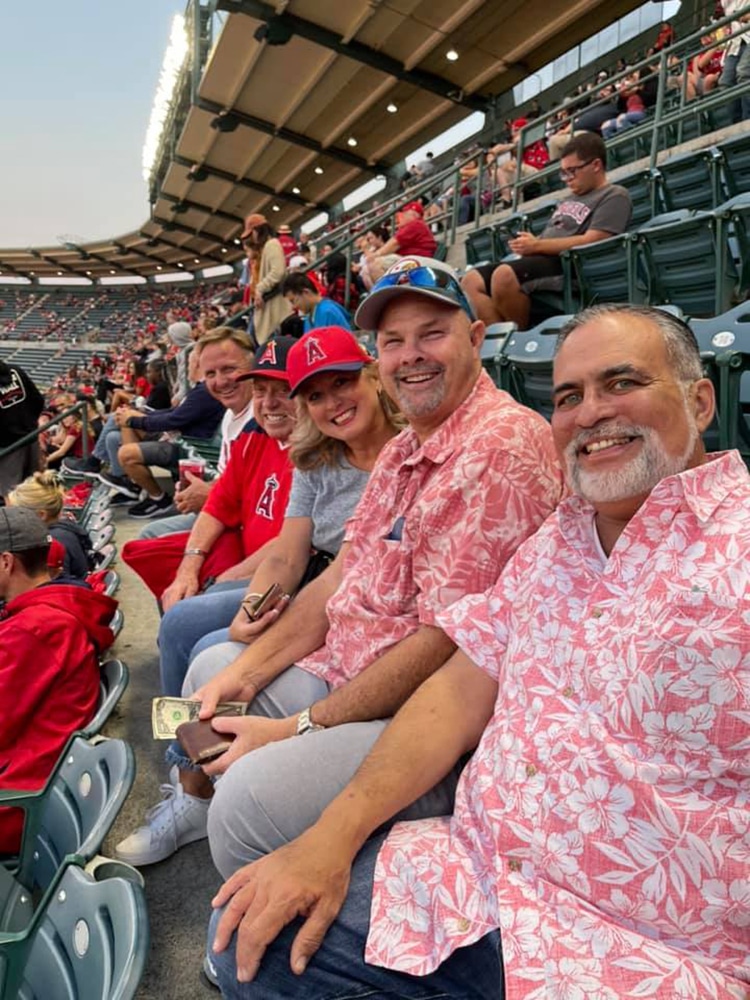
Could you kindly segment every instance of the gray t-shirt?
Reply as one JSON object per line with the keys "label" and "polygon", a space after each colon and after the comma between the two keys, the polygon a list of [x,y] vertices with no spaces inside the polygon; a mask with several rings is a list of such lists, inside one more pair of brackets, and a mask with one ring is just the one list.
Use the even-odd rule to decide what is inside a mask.
{"label": "gray t-shirt", "polygon": [[315,548],[335,555],[339,550],[343,540],[345,523],[353,513],[369,478],[369,472],[358,469],[342,458],[336,466],[324,465],[306,472],[295,468],[290,496],[284,517],[310,517],[313,524],[312,543]]}
{"label": "gray t-shirt", "polygon": [[570,196],[562,200],[557,206],[550,220],[541,234],[541,238],[563,238],[585,233],[590,229],[599,230],[615,235],[625,232],[629,226],[632,208],[629,192],[622,186],[609,184],[580,196]]}

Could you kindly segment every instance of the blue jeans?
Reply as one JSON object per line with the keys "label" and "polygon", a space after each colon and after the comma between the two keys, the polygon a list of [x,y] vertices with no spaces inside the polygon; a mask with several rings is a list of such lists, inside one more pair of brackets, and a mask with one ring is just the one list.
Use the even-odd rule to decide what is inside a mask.
{"label": "blue jeans", "polygon": [[238,983],[236,979],[235,938],[224,952],[217,954],[211,948],[220,911],[213,914],[208,931],[208,955],[217,974],[223,998],[230,1000],[359,1000],[394,997],[404,1000],[436,1000],[441,997],[456,1000],[504,1000],[504,990],[499,935],[494,931],[469,947],[457,949],[433,974],[418,977],[366,964],[363,957],[369,922],[375,862],[383,837],[379,836],[367,842],[355,861],[347,898],[339,915],[302,976],[292,974],[289,963],[291,943],[301,923],[298,919],[283,930],[266,952],[259,971],[252,983]]}
{"label": "blue jeans", "polygon": [[119,435],[119,428],[116,423],[114,416],[109,415],[98,437],[93,449],[93,455],[104,463],[108,460],[107,441],[107,437],[114,432]]}
{"label": "blue jeans", "polygon": [[[180,697],[183,683],[196,643],[215,631],[228,628],[237,612],[247,584],[247,580],[216,584],[203,594],[180,601],[166,612],[161,621],[158,639],[160,654],[161,690],[165,696]],[[215,642],[224,641],[224,633],[214,640]],[[208,641],[201,644],[201,649],[214,642]]]}

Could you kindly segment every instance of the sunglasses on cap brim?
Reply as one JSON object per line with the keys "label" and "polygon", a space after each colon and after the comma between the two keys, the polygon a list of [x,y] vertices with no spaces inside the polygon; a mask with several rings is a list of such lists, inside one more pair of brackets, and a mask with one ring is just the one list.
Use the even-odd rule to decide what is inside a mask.
{"label": "sunglasses on cap brim", "polygon": [[473,308],[456,278],[448,272],[425,266],[388,273],[375,282],[371,290],[371,295],[384,288],[399,287],[440,291],[445,298],[450,298],[471,317],[475,316]]}

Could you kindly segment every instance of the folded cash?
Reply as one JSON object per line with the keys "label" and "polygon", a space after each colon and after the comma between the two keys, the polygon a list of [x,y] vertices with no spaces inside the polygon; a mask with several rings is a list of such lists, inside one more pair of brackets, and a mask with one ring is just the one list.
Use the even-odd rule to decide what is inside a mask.
{"label": "folded cash", "polygon": [[[160,740],[175,739],[177,729],[181,724],[198,719],[201,702],[194,700],[170,697],[157,697],[152,700],[152,727],[153,737]],[[249,704],[244,702],[230,702],[218,704],[214,715],[244,715]]]}

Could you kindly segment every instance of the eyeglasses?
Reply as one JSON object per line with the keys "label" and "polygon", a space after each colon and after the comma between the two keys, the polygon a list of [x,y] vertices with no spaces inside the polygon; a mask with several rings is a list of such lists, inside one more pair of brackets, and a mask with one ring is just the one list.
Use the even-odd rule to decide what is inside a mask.
{"label": "eyeglasses", "polygon": [[373,284],[370,295],[381,289],[396,286],[405,286],[422,289],[431,289],[439,290],[442,298],[449,299],[466,312],[472,320],[476,318],[472,307],[458,281],[448,272],[425,266],[389,272]]}
{"label": "eyeglasses", "polygon": [[590,160],[578,165],[574,165],[568,168],[561,168],[559,172],[562,179],[566,180],[575,178],[579,172],[579,171],[592,163],[593,159]]}

